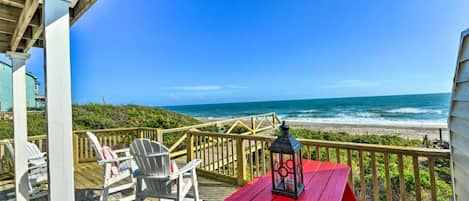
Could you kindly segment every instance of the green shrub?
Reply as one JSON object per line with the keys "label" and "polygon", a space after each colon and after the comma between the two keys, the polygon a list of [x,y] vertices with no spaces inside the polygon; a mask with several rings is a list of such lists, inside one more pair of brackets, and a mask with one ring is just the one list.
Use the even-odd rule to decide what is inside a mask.
{"label": "green shrub", "polygon": [[[199,121],[191,117],[177,113],[157,108],[133,105],[115,106],[117,105],[88,104],[83,105],[73,105],[72,109],[73,119],[73,129],[75,130],[98,129],[132,127],[170,128],[186,126],[200,123]],[[46,129],[45,112],[28,112],[28,135],[42,135],[46,133]],[[0,139],[5,139],[12,138],[13,129],[11,120],[0,120]]]}

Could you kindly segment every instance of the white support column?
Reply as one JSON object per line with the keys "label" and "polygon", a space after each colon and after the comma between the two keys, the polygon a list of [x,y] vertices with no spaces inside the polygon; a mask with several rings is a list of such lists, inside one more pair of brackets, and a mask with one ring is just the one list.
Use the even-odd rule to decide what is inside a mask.
{"label": "white support column", "polygon": [[69,0],[44,0],[43,7],[43,13],[45,29],[44,34],[45,39],[44,43],[45,65],[46,100],[48,135],[49,190],[49,200],[54,201],[74,201],[74,183],[72,129],[71,87],[71,80],[70,47],[69,26],[70,28],[69,15]]}
{"label": "white support column", "polygon": [[26,79],[25,61],[29,58],[29,54],[12,52],[7,52],[7,56],[12,60],[12,77],[13,99],[13,111],[14,133],[14,140],[15,184],[15,193],[17,201],[25,201],[29,200],[28,185],[28,163],[26,147],[27,145],[27,114]]}

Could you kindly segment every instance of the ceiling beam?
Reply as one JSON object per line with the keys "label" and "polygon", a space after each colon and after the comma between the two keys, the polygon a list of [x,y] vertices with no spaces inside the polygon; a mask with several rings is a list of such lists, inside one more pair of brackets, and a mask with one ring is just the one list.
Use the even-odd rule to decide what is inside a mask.
{"label": "ceiling beam", "polygon": [[0,33],[2,33],[12,35],[14,31],[15,27],[16,24],[11,22],[2,22],[4,23],[0,23]]}
{"label": "ceiling beam", "polygon": [[[18,8],[13,8],[6,5],[0,4],[0,20],[5,21],[16,23],[17,23],[19,16],[21,15],[22,9]],[[40,26],[41,22],[40,12],[36,12],[36,13],[31,20],[29,25],[35,27],[36,27]]]}
{"label": "ceiling beam", "polygon": [[24,8],[24,4],[25,4],[24,0],[0,0],[0,4],[18,8]]}
{"label": "ceiling beam", "polygon": [[82,15],[97,1],[95,0],[79,0],[73,9],[71,9],[71,25],[73,25],[80,17]]}
{"label": "ceiling beam", "polygon": [[44,28],[43,24],[41,24],[41,26],[33,28],[33,32],[32,39],[27,39],[27,41],[25,47],[23,51],[26,52],[32,47],[34,46],[36,42],[41,36],[43,32]]}
{"label": "ceiling beam", "polygon": [[27,28],[37,9],[39,5],[39,0],[27,0],[19,18],[17,23],[17,27],[16,27],[10,42],[11,50],[13,52],[15,52]]}
{"label": "ceiling beam", "polygon": [[[8,38],[12,38],[11,37],[13,34],[15,29],[15,25],[17,24],[10,22],[5,22],[7,21],[0,23],[0,34],[7,35],[9,35]],[[32,39],[33,32],[32,31],[32,27],[28,27],[23,35],[22,39]],[[8,40],[11,41],[11,39]]]}
{"label": "ceiling beam", "polygon": [[[27,44],[25,40],[21,40],[21,41],[18,45],[17,49],[25,49],[25,48]],[[7,46],[9,45],[9,41],[0,41],[0,46]]]}
{"label": "ceiling beam", "polygon": [[16,22],[21,13],[22,9],[18,8],[11,7],[3,4],[0,4],[0,20],[11,22]]}

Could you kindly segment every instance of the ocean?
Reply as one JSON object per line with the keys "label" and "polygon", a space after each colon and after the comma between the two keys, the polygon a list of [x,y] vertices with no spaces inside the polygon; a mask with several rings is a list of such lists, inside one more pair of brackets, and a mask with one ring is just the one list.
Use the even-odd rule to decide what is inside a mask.
{"label": "ocean", "polygon": [[276,112],[281,119],[289,121],[296,121],[322,123],[389,125],[393,124],[412,125],[444,125],[447,121],[450,99],[450,93],[441,93],[439,94],[399,95],[389,96],[362,97],[340,98],[316,99],[273,101],[237,103],[213,104],[197,105],[175,106],[164,107],[167,109],[196,117],[213,119],[237,117],[272,112]]}

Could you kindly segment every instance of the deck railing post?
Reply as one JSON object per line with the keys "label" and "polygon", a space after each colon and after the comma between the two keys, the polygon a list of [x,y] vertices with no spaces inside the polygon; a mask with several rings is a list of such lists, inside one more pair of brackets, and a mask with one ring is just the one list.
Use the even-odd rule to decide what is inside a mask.
{"label": "deck railing post", "polygon": [[79,135],[75,133],[73,133],[73,157],[75,166],[77,166],[79,163]]}
{"label": "deck railing post", "polygon": [[189,131],[187,134],[186,132],[187,138],[187,162],[189,162],[195,159],[194,154],[194,141],[195,143],[194,138],[195,138],[194,135],[192,135]]}
{"label": "deck railing post", "polygon": [[251,127],[252,131],[251,134],[254,135],[256,134],[256,117],[251,117]]}
{"label": "deck railing post", "polygon": [[443,128],[439,128],[439,144],[442,145],[443,145],[442,129]]}
{"label": "deck railing post", "polygon": [[163,133],[161,129],[159,127],[157,130],[156,128],[157,141],[161,143],[161,144],[165,143],[163,141]]}
{"label": "deck railing post", "polygon": [[246,156],[244,148],[243,138],[239,137],[237,137],[236,140],[236,149],[237,161],[236,159],[237,165],[237,181],[238,185],[242,185],[245,184],[247,176],[246,173],[246,169],[247,165]]}
{"label": "deck railing post", "polygon": [[276,113],[272,113],[272,124],[273,128],[277,128],[277,120]]}
{"label": "deck railing post", "polygon": [[139,128],[137,130],[138,135],[137,133],[137,138],[141,139],[145,137],[144,136],[143,129]]}

